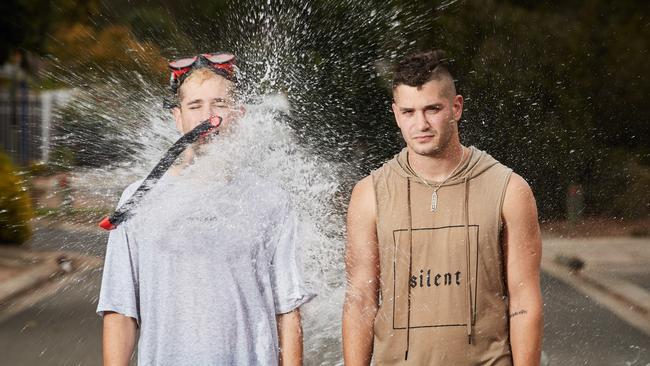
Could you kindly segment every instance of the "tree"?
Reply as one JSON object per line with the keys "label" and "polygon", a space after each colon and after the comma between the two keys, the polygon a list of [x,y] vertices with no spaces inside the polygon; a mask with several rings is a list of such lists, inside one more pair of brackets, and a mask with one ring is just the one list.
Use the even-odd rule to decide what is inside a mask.
{"label": "tree", "polygon": [[23,181],[18,174],[8,157],[4,153],[0,152],[0,244],[22,244],[30,238],[31,234],[31,229],[30,220],[33,216],[33,212],[30,199]]}

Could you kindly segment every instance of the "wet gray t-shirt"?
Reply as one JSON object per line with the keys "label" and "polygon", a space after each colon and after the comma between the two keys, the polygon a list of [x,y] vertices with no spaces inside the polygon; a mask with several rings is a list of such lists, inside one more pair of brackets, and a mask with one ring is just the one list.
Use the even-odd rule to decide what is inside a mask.
{"label": "wet gray t-shirt", "polygon": [[[135,216],[110,233],[97,312],[101,315],[106,311],[117,312],[136,319],[139,325],[138,365],[276,365],[278,361],[278,341],[275,315],[292,311],[311,299],[313,295],[305,289],[296,260],[297,233],[297,218],[289,203],[289,196],[280,189],[271,187],[255,177],[242,175],[223,183],[171,177],[160,181],[143,202]],[[138,186],[138,181],[125,190],[120,201],[124,202]]]}

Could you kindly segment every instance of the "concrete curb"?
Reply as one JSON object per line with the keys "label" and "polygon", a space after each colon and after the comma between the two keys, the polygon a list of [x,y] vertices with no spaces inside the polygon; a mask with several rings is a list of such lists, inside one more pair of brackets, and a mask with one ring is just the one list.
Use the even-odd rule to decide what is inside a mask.
{"label": "concrete curb", "polygon": [[577,289],[583,293],[595,299],[625,321],[636,328],[650,335],[650,293],[635,284],[612,277],[597,276],[586,271],[574,270],[566,265],[547,258],[542,258],[542,268],[545,272]]}
{"label": "concrete curb", "polygon": [[0,248],[0,266],[4,265],[15,268],[19,268],[18,273],[5,280],[0,283],[0,305],[8,302],[14,298],[42,284],[60,276],[77,270],[100,266],[102,262],[100,258],[85,257],[78,254],[60,251],[34,251],[22,248]]}
{"label": "concrete curb", "polygon": [[5,266],[18,271],[16,274],[6,279],[0,283],[0,303],[3,303],[25,291],[34,287],[41,283],[46,281],[62,272],[62,268],[59,265],[58,259],[61,256],[50,252],[38,252],[20,248],[0,248],[0,258]]}

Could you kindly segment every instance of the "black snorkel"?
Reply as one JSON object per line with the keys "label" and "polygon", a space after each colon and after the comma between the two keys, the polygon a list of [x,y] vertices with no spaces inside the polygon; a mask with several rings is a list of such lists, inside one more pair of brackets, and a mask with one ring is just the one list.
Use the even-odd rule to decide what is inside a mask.
{"label": "black snorkel", "polygon": [[130,198],[112,214],[104,218],[98,225],[105,230],[110,230],[114,229],[123,222],[127,220],[133,215],[133,211],[144,197],[167,171],[178,157],[185,151],[187,147],[203,137],[209,135],[216,135],[219,131],[216,129],[222,124],[222,118],[218,116],[213,116],[206,120],[178,139],[169,149],[140,185]]}

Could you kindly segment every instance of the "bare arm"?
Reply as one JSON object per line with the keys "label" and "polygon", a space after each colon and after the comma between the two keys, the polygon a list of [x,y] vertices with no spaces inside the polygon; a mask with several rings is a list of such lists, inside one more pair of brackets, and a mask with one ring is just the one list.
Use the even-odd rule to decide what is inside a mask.
{"label": "bare arm", "polygon": [[376,230],[376,213],[374,193],[371,176],[359,181],[353,190],[348,210],[347,225],[346,268],[347,284],[343,315],[343,343],[344,361],[347,366],[369,365],[372,358],[374,333],[373,329],[374,321],[378,307],[379,273],[379,265],[378,242]]}
{"label": "bare arm", "polygon": [[299,309],[283,314],[276,315],[280,350],[280,357],[279,364],[282,366],[298,366],[302,365],[303,349],[303,342],[301,322],[301,318]]}
{"label": "bare arm", "polygon": [[103,319],[103,366],[128,366],[134,350],[137,333],[137,324],[135,319],[115,312],[105,312]]}
{"label": "bare arm", "polygon": [[515,366],[536,366],[540,364],[542,332],[543,328],[543,308],[540,283],[541,240],[535,200],[530,188],[523,178],[514,173],[507,187],[503,208],[503,216],[505,227],[504,236],[506,252],[507,278],[509,297],[510,335],[511,347]]}

